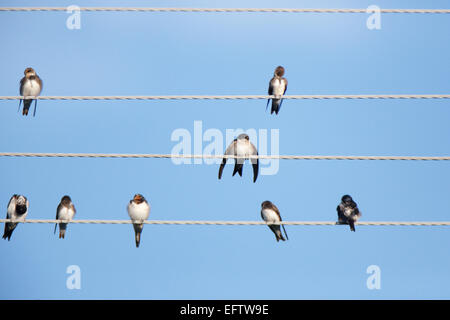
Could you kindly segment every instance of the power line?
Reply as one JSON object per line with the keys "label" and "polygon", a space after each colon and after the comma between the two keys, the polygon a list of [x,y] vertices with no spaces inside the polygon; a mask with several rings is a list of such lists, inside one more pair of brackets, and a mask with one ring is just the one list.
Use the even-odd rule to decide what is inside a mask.
{"label": "power line", "polygon": [[[78,7],[80,11],[91,12],[158,12],[180,12],[229,13],[367,13],[368,9],[358,8],[274,8],[160,8],[128,7]],[[450,13],[450,9],[386,9],[380,8],[380,13],[402,13],[443,14]],[[1,7],[0,11],[30,12],[33,11],[59,11],[66,12],[69,7]]]}
{"label": "power line", "polygon": [[[236,159],[240,157],[233,155],[218,155],[198,154],[194,155],[188,154],[128,154],[106,153],[31,153],[9,152],[0,152],[0,157],[26,157],[49,158],[179,158],[202,159]],[[414,161],[450,161],[450,156],[337,156],[331,155],[327,156],[313,155],[258,155],[256,156],[249,156],[248,159],[272,159],[295,160],[391,160]]]}
{"label": "power line", "polygon": [[[14,222],[25,223],[50,224],[59,223],[90,224],[127,224],[140,223],[156,225],[280,225],[303,226],[324,226],[341,225],[334,221],[286,221],[270,223],[267,223],[263,221],[215,221],[193,220],[153,220],[143,221],[121,220],[66,220],[44,219],[30,219],[22,220],[0,219],[0,223]],[[450,226],[450,221],[374,221],[370,222],[357,222],[356,225],[361,226]]]}
{"label": "power line", "polygon": [[[26,99],[49,100],[256,100],[278,98],[273,95],[157,95],[153,96],[147,95],[145,96],[0,96],[0,100],[15,100]],[[299,100],[322,99],[450,99],[450,94],[379,94],[377,95],[373,94],[371,95],[282,95],[283,99]]]}

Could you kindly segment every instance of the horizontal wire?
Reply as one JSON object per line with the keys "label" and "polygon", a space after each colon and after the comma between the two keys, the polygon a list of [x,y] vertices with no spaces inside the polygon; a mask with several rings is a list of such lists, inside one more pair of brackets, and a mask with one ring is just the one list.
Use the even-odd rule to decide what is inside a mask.
{"label": "horizontal wire", "polygon": [[[30,219],[22,220],[0,219],[0,223],[6,222],[23,223],[31,223],[46,224],[63,223],[86,224],[129,224],[138,223],[158,225],[273,225],[312,226],[343,225],[333,221],[287,221],[268,223],[261,221],[219,221],[185,220],[151,220],[143,221],[121,220],[66,220],[44,219]],[[450,226],[450,221],[403,221],[399,222],[391,221],[373,221],[371,222],[359,222],[355,225],[362,226]]]}
{"label": "horizontal wire", "polygon": [[[252,13],[367,13],[368,9],[360,8],[276,8],[167,8],[123,7],[78,7],[80,11],[91,12],[97,11],[104,12],[200,12],[245,13],[243,12]],[[380,13],[421,13],[425,14],[432,13],[432,14],[439,13],[443,14],[450,13],[450,9],[386,9],[380,8]],[[0,11],[29,11],[61,11],[66,12],[69,7],[1,7]]]}
{"label": "horizontal wire", "polygon": [[[76,153],[30,153],[8,152],[0,152],[0,157],[28,157],[51,158],[132,158],[179,158],[202,159],[239,159],[239,157],[235,155],[205,155],[162,154],[128,154]],[[328,156],[306,155],[255,155],[253,156],[248,156],[249,159],[273,159],[296,160],[395,160],[418,161],[450,161],[450,156],[336,156],[332,155]]]}
{"label": "horizontal wire", "polygon": [[[0,100],[17,100],[26,99],[49,100],[248,100],[256,100],[278,98],[273,95],[167,95],[163,96],[0,96]],[[381,94],[375,95],[282,95],[283,99],[301,100],[320,99],[450,99],[450,94]]]}

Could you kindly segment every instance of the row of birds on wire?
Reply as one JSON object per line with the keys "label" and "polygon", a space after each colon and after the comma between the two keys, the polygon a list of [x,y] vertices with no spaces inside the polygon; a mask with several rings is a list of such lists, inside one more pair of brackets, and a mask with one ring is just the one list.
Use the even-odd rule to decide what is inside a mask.
{"label": "row of birds on wire", "polygon": [[[136,194],[126,207],[135,232],[135,243],[137,248],[139,247],[145,220],[148,220],[151,208],[149,203],[142,194]],[[12,222],[5,222],[4,234],[2,238],[9,241],[13,233],[19,222],[14,221],[25,221],[29,210],[29,201],[25,196],[14,194],[8,202],[6,219],[10,219]],[[277,242],[281,240],[285,242],[288,238],[285,228],[283,224],[272,224],[282,222],[280,212],[276,205],[269,201],[264,201],[261,205],[261,218],[267,223],[274,234]],[[344,224],[349,225],[351,231],[355,231],[355,224],[361,215],[357,205],[350,195],[344,195],[341,199],[341,203],[337,206],[338,224]],[[55,234],[59,224],[59,238],[64,240],[68,224],[67,221],[71,221],[76,213],[76,209],[69,195],[64,195],[57,207],[56,214],[56,220],[66,221],[55,225]],[[282,234],[280,226],[283,226],[284,236]]]}
{"label": "row of birds on wire", "polygon": [[[285,94],[288,82],[284,77],[285,69],[281,66],[279,66],[275,69],[273,78],[269,81],[268,95],[274,95],[274,99],[272,99],[271,114],[278,114],[281,107],[282,101],[281,97]],[[36,97],[40,95],[43,87],[43,81],[37,74],[33,68],[29,67],[24,70],[24,76],[20,82],[20,87],[19,91],[21,96],[26,97]],[[33,116],[36,114],[37,100],[36,99],[20,99],[18,112],[19,111],[23,100],[23,109],[22,114],[26,116],[28,113],[33,100],[35,101],[35,106]],[[268,99],[266,106],[266,111],[269,104],[270,99]]]}

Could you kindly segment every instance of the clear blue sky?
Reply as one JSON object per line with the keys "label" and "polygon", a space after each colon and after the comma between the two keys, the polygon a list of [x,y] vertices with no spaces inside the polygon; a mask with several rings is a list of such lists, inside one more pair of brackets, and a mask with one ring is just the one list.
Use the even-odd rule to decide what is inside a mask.
{"label": "clear blue sky", "polygon": [[[284,65],[289,85],[287,94],[364,94],[449,93],[450,15],[383,14],[381,31],[366,29],[367,14],[133,13],[81,13],[81,30],[67,30],[65,12],[0,13],[0,95],[17,95],[24,68],[32,66],[44,81],[43,95],[265,94],[275,66]],[[135,249],[132,225],[69,225],[66,240],[58,240],[50,224],[20,224],[9,241],[0,241],[0,299],[278,299],[329,298],[333,299],[450,298],[450,228],[440,227],[358,227],[354,234],[346,227],[286,227],[290,240],[279,244],[266,226],[144,226],[140,249]],[[284,220],[335,221],[336,207],[343,194],[352,194],[363,214],[362,221],[450,221],[450,164],[446,162],[281,161],[278,175],[260,176],[255,184],[251,181],[251,166],[245,165],[243,178],[231,177],[232,165],[227,166],[221,181],[217,179],[218,165],[175,165],[168,159],[68,159],[0,158],[0,204],[2,218],[13,193],[25,194],[31,202],[28,218],[53,219],[61,197],[68,193],[76,204],[78,219],[127,219],[126,205],[135,193],[142,193],[152,205],[150,220],[260,220],[260,202],[271,199],[279,208]],[[0,111],[0,152],[41,152],[169,153],[175,144],[169,138],[177,127],[193,131],[194,120],[201,120],[205,129],[280,129],[280,154],[319,155],[450,155],[450,101],[440,100],[354,100],[328,101],[286,100],[278,117],[265,113],[265,100],[234,101],[39,101],[36,118],[18,115],[16,101],[2,101]],[[121,1],[76,1],[79,6],[135,6],[230,7],[366,7],[373,3],[385,8],[450,8],[447,0],[433,1],[265,1]],[[81,269],[81,290],[66,289],[66,267],[77,264]],[[366,289],[366,267],[377,264],[381,269],[381,290]],[[1,6],[66,6],[75,1],[0,1]]]}

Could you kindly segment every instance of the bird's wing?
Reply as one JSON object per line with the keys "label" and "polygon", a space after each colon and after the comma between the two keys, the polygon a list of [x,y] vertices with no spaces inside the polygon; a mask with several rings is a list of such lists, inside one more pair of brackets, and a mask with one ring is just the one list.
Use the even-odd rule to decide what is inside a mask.
{"label": "bird's wing", "polygon": [[271,95],[273,94],[273,88],[274,90],[273,82],[274,78],[272,78],[269,83],[268,94]]}
{"label": "bird's wing", "polygon": [[10,200],[7,207],[7,214],[6,218],[9,219],[11,218],[15,210],[16,200],[16,195],[13,195]]}
{"label": "bird's wing", "polygon": [[357,207],[355,207],[354,212],[358,219],[359,218],[360,218],[362,214],[361,213]]}
{"label": "bird's wing", "polygon": [[285,87],[284,92],[283,90],[283,95],[284,95],[287,89],[288,83],[288,82],[286,78],[283,78],[284,83]]}
{"label": "bird's wing", "polygon": [[[55,220],[58,220],[59,216],[59,212],[61,208],[62,204],[60,202],[57,207],[56,213],[56,217]],[[54,234],[56,233],[57,227],[57,223],[55,223]]]}
{"label": "bird's wing", "polygon": [[76,209],[73,203],[71,203],[71,207],[74,212],[74,217],[76,213]]}
{"label": "bird's wing", "polygon": [[276,205],[272,203],[272,208],[271,208],[277,215],[280,221],[282,221],[282,220],[279,210],[276,206]]}
{"label": "bird's wing", "polygon": [[286,240],[289,240],[287,233],[285,229],[284,223],[282,226],[286,237]]}
{"label": "bird's wing", "polygon": [[54,219],[58,220],[59,218],[59,212],[62,206],[62,205],[60,202],[57,207],[56,214],[56,218]]}
{"label": "bird's wing", "polygon": [[[287,89],[287,85],[288,85],[287,79],[283,78],[282,80],[284,84],[284,88],[283,95],[284,95]],[[280,101],[280,103],[278,108],[278,112],[280,111],[283,100],[282,98]]]}
{"label": "bird's wing", "polygon": [[[228,146],[224,154],[225,155],[235,155],[236,151],[236,147],[237,139],[234,139],[232,143]],[[227,161],[227,158],[224,157],[220,166],[219,171],[218,178],[221,179],[224,167]]]}
{"label": "bird's wing", "polygon": [[[279,210],[276,206],[277,205],[272,204],[272,208],[277,215],[280,220],[281,222],[282,220]],[[285,229],[285,227],[283,224],[282,227],[286,237],[286,240],[289,240],[287,233]]]}
{"label": "bird's wing", "polygon": [[[272,95],[273,93],[273,83],[272,85],[273,78],[272,78],[269,83],[268,94],[268,95]],[[270,100],[270,97],[267,102],[266,109],[267,110]]]}
{"label": "bird's wing", "polygon": [[[19,91],[21,96],[23,96],[23,89],[24,83],[26,79],[24,76],[20,81],[20,86]],[[19,112],[22,101],[22,99],[20,99],[19,102],[18,112]]]}
{"label": "bird's wing", "polygon": [[343,212],[342,211],[341,205],[338,205],[336,211],[337,209],[338,219],[339,221],[341,218],[345,218],[345,216]]}
{"label": "bird's wing", "polygon": [[[253,182],[257,182],[256,181],[258,175],[259,167],[259,159],[257,158],[253,158],[249,160],[251,161],[253,167],[253,171],[254,177]],[[257,156],[258,154],[258,152],[256,148],[253,144],[249,142],[250,148],[250,152],[249,154],[253,156]]]}
{"label": "bird's wing", "polygon": [[26,77],[23,77],[20,81],[20,94],[22,97],[23,93],[23,87],[26,80]]}
{"label": "bird's wing", "polygon": [[228,146],[225,152],[225,155],[235,155],[236,153],[236,149],[237,139],[238,138],[234,139],[232,143]]}
{"label": "bird's wing", "polygon": [[41,78],[37,75],[36,74],[36,78],[40,86],[40,90],[39,95],[42,90],[43,88],[43,82]]}

